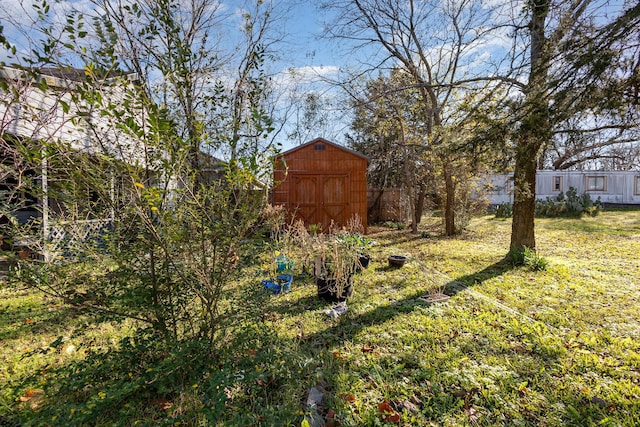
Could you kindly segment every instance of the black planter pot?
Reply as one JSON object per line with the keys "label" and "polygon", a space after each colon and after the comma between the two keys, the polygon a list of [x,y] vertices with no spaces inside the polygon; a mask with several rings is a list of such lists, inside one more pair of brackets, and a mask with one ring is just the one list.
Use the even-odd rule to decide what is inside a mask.
{"label": "black planter pot", "polygon": [[363,270],[364,269],[368,268],[371,258],[369,255],[360,255],[359,258],[359,268],[360,266]]}
{"label": "black planter pot", "polygon": [[403,266],[407,260],[406,256],[397,255],[393,255],[388,257],[389,266],[394,268],[398,268]]}
{"label": "black planter pot", "polygon": [[337,293],[336,279],[325,279],[317,276],[315,279],[318,292],[318,297],[329,302],[344,302],[352,295],[353,287],[353,277],[349,276],[346,286],[342,290],[341,294]]}

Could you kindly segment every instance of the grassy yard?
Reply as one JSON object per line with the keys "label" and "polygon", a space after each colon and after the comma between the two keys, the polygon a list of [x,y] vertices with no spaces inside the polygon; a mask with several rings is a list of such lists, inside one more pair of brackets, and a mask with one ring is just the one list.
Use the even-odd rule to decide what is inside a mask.
{"label": "grassy yard", "polygon": [[[324,313],[330,306],[317,300],[311,277],[297,276],[289,294],[270,296],[259,291],[260,276],[256,268],[247,268],[227,304],[241,314],[210,360],[181,360],[182,349],[130,361],[133,323],[96,318],[21,288],[3,286],[0,303],[0,425],[301,425],[310,408],[304,406],[311,386],[325,393],[318,411],[331,425],[538,426],[640,426],[640,211],[610,211],[591,219],[537,219],[538,251],[550,262],[546,271],[535,272],[503,262],[509,240],[511,221],[483,217],[474,219],[465,233],[455,238],[440,237],[437,219],[426,223],[419,234],[379,228],[370,231],[377,244],[372,265],[357,277],[347,313],[333,320]],[[386,257],[392,254],[409,255],[409,262],[400,269],[388,269]],[[427,303],[419,298],[441,288],[452,297],[445,302]]]}

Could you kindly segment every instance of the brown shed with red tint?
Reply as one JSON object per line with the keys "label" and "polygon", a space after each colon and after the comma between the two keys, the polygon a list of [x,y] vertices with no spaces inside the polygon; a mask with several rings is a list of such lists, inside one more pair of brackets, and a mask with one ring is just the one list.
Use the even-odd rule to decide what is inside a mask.
{"label": "brown shed with red tint", "polygon": [[278,155],[275,162],[274,175],[273,205],[284,205],[289,213],[302,220],[308,225],[321,224],[324,231],[328,230],[332,222],[339,226],[346,226],[349,220],[358,215],[366,231],[367,225],[367,191],[366,174],[368,158],[359,153],[324,139],[319,138]]}

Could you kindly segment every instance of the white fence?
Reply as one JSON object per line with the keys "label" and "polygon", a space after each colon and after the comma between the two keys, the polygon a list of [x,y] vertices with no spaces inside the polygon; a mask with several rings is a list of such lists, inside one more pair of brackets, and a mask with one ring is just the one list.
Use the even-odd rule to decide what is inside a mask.
{"label": "white fence", "polygon": [[113,220],[108,218],[106,219],[70,220],[53,222],[49,229],[47,251],[45,258],[51,259],[59,255],[69,256],[73,256],[74,248],[77,248],[94,239],[100,239],[106,230],[112,226]]}

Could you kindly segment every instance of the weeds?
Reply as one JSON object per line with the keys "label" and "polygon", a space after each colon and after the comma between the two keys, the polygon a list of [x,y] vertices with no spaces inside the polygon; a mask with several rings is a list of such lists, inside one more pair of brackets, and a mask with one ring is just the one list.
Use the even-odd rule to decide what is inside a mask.
{"label": "weeds", "polygon": [[547,269],[549,263],[547,259],[538,254],[535,250],[528,247],[524,247],[520,249],[515,249],[509,252],[508,257],[510,259],[514,266],[523,266],[528,267],[532,271],[543,271]]}

